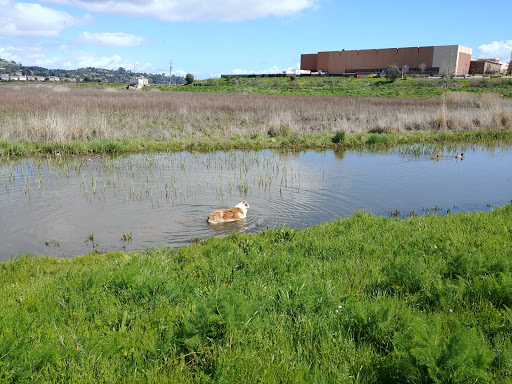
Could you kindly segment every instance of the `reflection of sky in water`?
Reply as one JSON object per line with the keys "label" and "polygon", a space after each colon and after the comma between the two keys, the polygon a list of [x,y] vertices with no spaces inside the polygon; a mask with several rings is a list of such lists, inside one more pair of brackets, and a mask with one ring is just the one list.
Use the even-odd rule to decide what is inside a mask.
{"label": "reflection of sky in water", "polygon": [[[288,152],[264,151],[135,155],[114,159],[87,158],[36,163],[29,159],[0,165],[0,260],[23,252],[71,256],[93,251],[93,243],[84,241],[93,233],[96,246],[102,251],[163,246],[182,246],[190,243],[192,238],[206,238],[213,235],[224,235],[234,230],[250,233],[283,224],[295,228],[302,228],[339,217],[350,216],[356,209],[387,216],[396,209],[406,216],[413,210],[422,215],[426,208],[440,207],[440,213],[470,210],[487,210],[487,204],[502,205],[512,200],[512,147],[491,149],[464,148],[465,160],[457,160],[454,153],[446,151],[439,161],[430,160],[430,155],[410,156],[392,152],[346,152],[322,151]],[[217,227],[207,225],[206,216],[212,210],[234,206],[240,199],[247,199],[251,207],[246,222]],[[59,242],[61,247],[45,246],[47,240]],[[123,234],[131,234],[133,241],[122,241]]]}

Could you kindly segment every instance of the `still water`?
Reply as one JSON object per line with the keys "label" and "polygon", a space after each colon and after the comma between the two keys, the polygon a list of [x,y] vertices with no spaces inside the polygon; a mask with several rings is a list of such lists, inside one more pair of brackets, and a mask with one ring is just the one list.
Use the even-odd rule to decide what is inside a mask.
{"label": "still water", "polygon": [[[457,148],[458,152],[464,152],[464,160],[456,159],[454,150],[444,150],[439,160],[431,160],[432,154],[419,147],[382,152],[358,151],[320,151],[284,152],[267,150],[202,153],[195,152],[139,154],[122,157],[52,157],[24,159],[0,163],[0,261],[25,253],[69,257],[94,251],[129,250],[166,246],[178,247],[190,244],[192,240],[224,235],[236,230],[250,233],[284,225],[294,228],[304,228],[321,222],[352,215],[354,211],[363,210],[379,215],[444,214],[465,211],[489,211],[492,207],[510,203],[512,198],[512,146],[501,146],[492,148],[474,147]],[[213,226],[206,222],[207,214],[215,209],[232,207],[243,199],[248,200],[250,206],[247,219],[227,225]]]}

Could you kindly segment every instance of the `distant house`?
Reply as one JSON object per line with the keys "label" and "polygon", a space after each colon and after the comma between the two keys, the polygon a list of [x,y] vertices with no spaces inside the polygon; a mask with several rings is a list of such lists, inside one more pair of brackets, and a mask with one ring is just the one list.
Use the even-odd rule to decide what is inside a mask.
{"label": "distant house", "polygon": [[500,73],[505,74],[508,72],[509,64],[509,63],[504,62],[500,61],[501,67]]}
{"label": "distant house", "polygon": [[311,71],[309,70],[286,70],[288,71],[283,71],[283,74],[286,76],[293,76],[297,75],[298,76],[307,75],[311,75]]}
{"label": "distant house", "polygon": [[8,81],[9,79],[9,74],[2,73],[1,75],[0,73],[0,80],[3,81]]}
{"label": "distant house", "polygon": [[471,60],[469,70],[470,74],[495,74],[501,72],[502,63],[498,59],[494,58],[484,58],[478,59]]}
{"label": "distant house", "polygon": [[143,76],[138,76],[140,77],[132,77],[129,84],[128,89],[133,89],[135,90],[140,89],[149,84],[148,79]]}
{"label": "distant house", "polygon": [[60,78],[56,76],[51,76],[47,79],[50,81],[60,81]]}

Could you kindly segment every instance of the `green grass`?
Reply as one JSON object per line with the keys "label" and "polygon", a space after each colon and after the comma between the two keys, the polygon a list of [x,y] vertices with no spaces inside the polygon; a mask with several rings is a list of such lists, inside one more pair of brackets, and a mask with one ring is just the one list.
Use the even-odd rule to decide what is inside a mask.
{"label": "green grass", "polygon": [[26,141],[13,142],[0,140],[0,158],[10,159],[15,157],[48,154],[75,155],[93,153],[110,153],[169,152],[187,150],[209,151],[241,149],[253,150],[264,149],[279,149],[302,150],[311,148],[322,149],[386,149],[399,146],[418,144],[423,145],[438,144],[471,143],[488,145],[512,143],[512,130],[476,130],[472,131],[422,131],[407,133],[377,133],[349,134],[343,135],[343,140],[339,142],[340,132],[333,135],[321,134],[309,134],[299,135],[292,133],[270,133],[266,135],[256,134],[249,137],[238,134],[228,138],[208,138],[196,140],[157,140],[148,138],[111,140],[104,139],[82,140],[75,140],[63,143],[30,142]]}
{"label": "green grass", "polygon": [[288,77],[277,77],[273,78],[234,78],[199,80],[194,82],[197,84],[201,83],[205,86],[153,86],[146,89],[158,89],[163,91],[180,92],[244,93],[249,94],[282,95],[306,95],[384,97],[439,97],[448,91],[485,92],[497,93],[508,98],[512,98],[512,79],[503,79],[499,78],[491,79],[484,78],[452,79],[447,83],[446,79],[415,78],[411,77],[390,82],[386,79],[372,78],[317,77],[297,77],[293,81]]}
{"label": "green grass", "polygon": [[509,382],[512,360],[512,204],[490,212],[392,219],[358,212],[349,218],[332,221],[301,231],[284,227],[251,235],[235,233],[225,238],[212,238],[181,249],[152,249],[145,252],[94,254],[68,259],[23,256],[0,264],[0,382],[95,382],[299,383],[354,382],[394,383],[401,382],[428,383]]}

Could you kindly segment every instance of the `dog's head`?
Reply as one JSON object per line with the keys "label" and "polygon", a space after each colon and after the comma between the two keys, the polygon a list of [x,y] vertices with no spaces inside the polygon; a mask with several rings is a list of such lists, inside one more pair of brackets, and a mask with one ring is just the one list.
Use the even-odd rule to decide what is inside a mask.
{"label": "dog's head", "polygon": [[237,204],[237,207],[242,208],[240,209],[247,210],[249,207],[249,205],[247,201],[243,200],[241,201]]}

